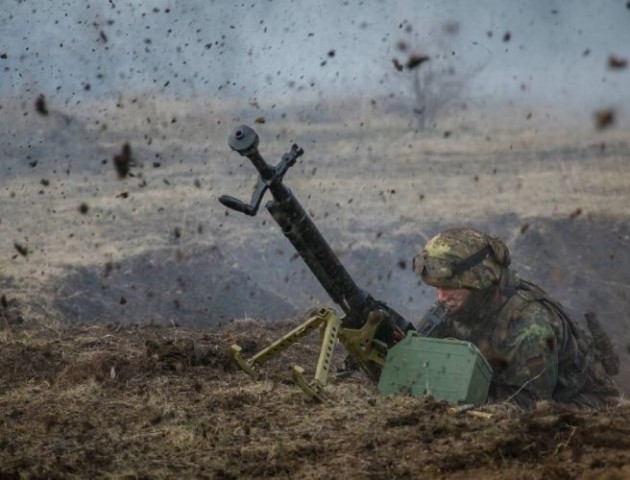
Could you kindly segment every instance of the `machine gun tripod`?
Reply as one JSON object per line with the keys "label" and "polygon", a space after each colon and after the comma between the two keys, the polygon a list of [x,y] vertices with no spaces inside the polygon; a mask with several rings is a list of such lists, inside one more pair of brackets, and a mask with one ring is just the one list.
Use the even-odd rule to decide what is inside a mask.
{"label": "machine gun tripod", "polygon": [[250,376],[257,377],[260,367],[268,360],[319,327],[321,331],[321,347],[315,377],[310,383],[305,380],[303,369],[297,365],[293,367],[293,379],[308,395],[318,400],[323,400],[322,391],[327,383],[335,342],[339,339],[356,363],[374,382],[378,381],[388,348],[392,346],[414,327],[384,302],[375,299],[367,292],[359,288],[319,231],[314,223],[287,186],[283,182],[284,175],[303,153],[303,149],[294,144],[277,165],[271,166],[262,157],[258,150],[259,137],[252,128],[244,125],[236,128],[230,135],[228,141],[230,148],[249,159],[260,174],[249,204],[228,195],[222,195],[219,199],[224,206],[251,216],[255,216],[268,189],[274,199],[266,203],[266,208],[328,294],[345,314],[340,319],[332,309],[323,308],[317,311],[303,323],[248,359],[242,358],[240,346],[236,345],[231,346],[231,357]]}

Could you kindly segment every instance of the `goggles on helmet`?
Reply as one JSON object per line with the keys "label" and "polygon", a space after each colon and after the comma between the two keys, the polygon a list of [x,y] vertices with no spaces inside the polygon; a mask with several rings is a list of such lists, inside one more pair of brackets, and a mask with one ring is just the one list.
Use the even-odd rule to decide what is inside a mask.
{"label": "goggles on helmet", "polygon": [[445,279],[453,277],[479,264],[493,251],[489,245],[485,245],[482,249],[466,258],[462,260],[458,260],[436,257],[426,256],[423,254],[415,256],[413,260],[413,267],[414,271],[424,277],[428,277],[438,279]]}

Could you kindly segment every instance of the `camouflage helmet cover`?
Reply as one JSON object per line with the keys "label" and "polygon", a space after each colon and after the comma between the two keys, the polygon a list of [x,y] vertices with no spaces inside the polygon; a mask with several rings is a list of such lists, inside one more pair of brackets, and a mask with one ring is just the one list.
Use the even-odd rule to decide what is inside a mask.
{"label": "camouflage helmet cover", "polygon": [[437,288],[460,288],[483,289],[497,283],[501,275],[501,270],[510,264],[509,249],[500,239],[470,228],[453,228],[440,233],[429,240],[421,253],[413,259],[414,271],[419,274],[424,282]]}

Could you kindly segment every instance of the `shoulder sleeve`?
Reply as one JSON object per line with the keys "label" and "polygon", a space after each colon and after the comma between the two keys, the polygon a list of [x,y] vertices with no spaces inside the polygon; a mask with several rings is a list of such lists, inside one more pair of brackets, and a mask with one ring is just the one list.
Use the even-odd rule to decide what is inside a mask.
{"label": "shoulder sleeve", "polygon": [[527,305],[511,319],[507,329],[506,336],[501,349],[504,353],[505,362],[503,368],[497,374],[500,386],[502,400],[511,399],[522,405],[529,405],[538,400],[551,399],[556,386],[558,374],[558,346],[557,335],[558,321],[550,310],[539,302],[533,301]]}

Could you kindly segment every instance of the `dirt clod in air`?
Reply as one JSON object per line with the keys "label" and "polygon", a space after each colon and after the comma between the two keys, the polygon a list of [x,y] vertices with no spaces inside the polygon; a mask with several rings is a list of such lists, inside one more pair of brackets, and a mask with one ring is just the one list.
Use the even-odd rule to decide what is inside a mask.
{"label": "dirt clod in air", "polygon": [[119,179],[123,179],[129,176],[133,176],[130,172],[132,166],[135,166],[135,161],[132,155],[131,147],[129,143],[124,143],[119,154],[115,155],[113,159],[114,166],[116,170]]}
{"label": "dirt clod in air", "polygon": [[49,115],[49,111],[47,105],[45,96],[43,94],[39,94],[35,102],[35,106],[36,112],[43,116],[45,116]]}
{"label": "dirt clod in air", "polygon": [[595,125],[598,130],[603,130],[610,127],[614,124],[615,120],[615,111],[612,109],[602,109],[595,112]]}

